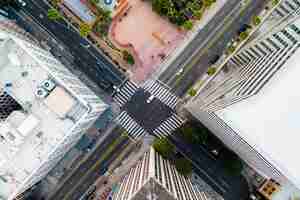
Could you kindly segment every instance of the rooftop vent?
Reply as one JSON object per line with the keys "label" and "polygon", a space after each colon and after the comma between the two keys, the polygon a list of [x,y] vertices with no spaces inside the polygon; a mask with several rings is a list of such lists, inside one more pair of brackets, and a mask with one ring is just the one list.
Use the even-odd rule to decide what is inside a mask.
{"label": "rooftop vent", "polygon": [[51,80],[49,79],[42,82],[42,87],[48,91],[49,91],[49,92],[53,90],[56,86],[54,82]]}
{"label": "rooftop vent", "polygon": [[36,91],[36,96],[39,98],[46,98],[44,97],[48,96],[49,92],[48,94],[48,91],[41,87],[38,87]]}

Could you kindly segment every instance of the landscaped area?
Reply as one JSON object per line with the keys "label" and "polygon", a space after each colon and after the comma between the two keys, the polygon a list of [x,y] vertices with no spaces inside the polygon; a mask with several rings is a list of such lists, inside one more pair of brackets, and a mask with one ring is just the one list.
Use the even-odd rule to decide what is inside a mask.
{"label": "landscaped area", "polygon": [[145,80],[155,69],[174,48],[176,48],[183,39],[185,33],[169,22],[152,11],[151,4],[140,0],[130,0],[128,9],[120,16],[114,19],[110,34],[112,41],[120,48],[126,49],[134,55],[135,63],[131,70],[133,75],[133,79],[138,82]]}
{"label": "landscaped area", "polygon": [[[51,0],[54,7],[63,12],[61,13],[54,9],[49,10],[48,17],[53,20],[58,20],[63,16],[70,19],[71,23],[77,27],[80,34],[89,39],[111,57],[113,61],[119,65],[122,70],[126,71],[132,80],[136,82],[142,82],[151,76],[153,72],[157,70],[162,62],[169,57],[174,50],[183,44],[188,35],[188,30],[192,29],[195,24],[201,29],[210,19],[217,10],[222,7],[224,1],[220,1],[218,6],[212,7],[211,5],[217,0],[147,0],[149,1],[141,0]],[[210,7],[213,12],[206,12]],[[205,17],[203,15],[205,11]]]}

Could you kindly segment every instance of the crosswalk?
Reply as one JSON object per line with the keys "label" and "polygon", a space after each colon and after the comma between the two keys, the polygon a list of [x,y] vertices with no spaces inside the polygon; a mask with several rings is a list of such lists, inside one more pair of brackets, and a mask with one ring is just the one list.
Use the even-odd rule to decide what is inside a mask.
{"label": "crosswalk", "polygon": [[147,133],[133,118],[128,115],[126,111],[122,111],[118,117],[117,116],[116,120],[120,125],[121,126],[126,130],[128,134],[132,139],[137,140],[142,137]]}
{"label": "crosswalk", "polygon": [[169,135],[175,130],[181,126],[184,122],[181,118],[174,113],[172,116],[167,119],[159,126],[153,131],[153,134],[158,137],[161,138],[167,137]]}
{"label": "crosswalk", "polygon": [[125,103],[129,101],[130,99],[138,89],[139,87],[134,83],[128,80],[117,90],[117,91],[113,96],[113,98],[121,108]]}
{"label": "crosswalk", "polygon": [[143,88],[149,92],[154,96],[160,100],[162,102],[171,108],[174,109],[179,101],[179,98],[168,90],[170,89],[168,88],[157,80],[150,80],[146,82]]}

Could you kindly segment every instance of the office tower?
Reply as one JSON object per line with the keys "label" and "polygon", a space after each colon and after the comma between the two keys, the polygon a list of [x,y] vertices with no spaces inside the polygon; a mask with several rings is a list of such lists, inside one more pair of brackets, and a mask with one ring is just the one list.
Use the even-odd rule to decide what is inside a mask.
{"label": "office tower", "polygon": [[197,187],[193,186],[189,178],[185,177],[177,172],[176,168],[169,162],[171,161],[165,159],[161,156],[151,147],[150,150],[144,154],[142,158],[134,167],[130,169],[129,173],[123,178],[120,184],[117,192],[113,195],[113,200],[146,200],[151,199],[156,200],[160,199],[171,200],[209,200],[208,195],[204,192],[200,192]]}
{"label": "office tower", "polygon": [[[200,120],[228,146],[233,150],[252,167],[267,178],[274,179],[282,185],[290,185],[290,182],[299,189],[300,187],[300,165],[297,148],[299,139],[298,134],[300,128],[298,120],[300,112],[299,108],[300,92],[298,91],[300,68],[299,69],[300,57],[299,43],[300,39],[300,18],[294,12],[282,21],[278,20],[273,27],[269,27],[269,31],[262,35],[260,34],[243,47],[236,55],[226,63],[225,68],[186,106],[190,113]],[[283,1],[282,4],[289,2],[297,2],[293,0],[291,1]]]}
{"label": "office tower", "polygon": [[38,46],[36,42],[32,41],[23,34],[11,28],[15,26],[9,21],[0,23],[0,199],[11,199],[25,191],[44,177],[70,149],[101,114],[109,107],[104,103],[86,86],[47,51]]}

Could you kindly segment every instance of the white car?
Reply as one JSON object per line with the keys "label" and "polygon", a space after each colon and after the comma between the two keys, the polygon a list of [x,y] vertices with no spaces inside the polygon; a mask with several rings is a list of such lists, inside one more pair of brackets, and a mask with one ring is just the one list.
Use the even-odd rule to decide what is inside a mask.
{"label": "white car", "polygon": [[177,76],[181,75],[184,70],[182,67],[181,69],[180,69],[176,72],[176,76]]}
{"label": "white car", "polygon": [[154,98],[154,96],[152,95],[145,101],[148,103],[150,103]]}
{"label": "white car", "polygon": [[18,1],[23,7],[26,6],[26,2],[22,0],[18,0]]}

